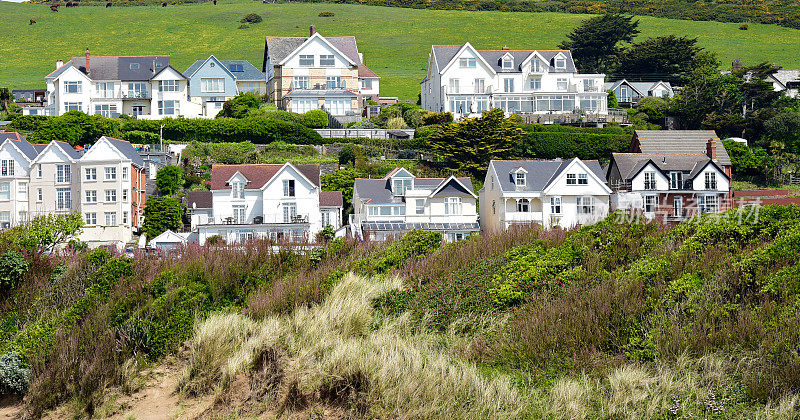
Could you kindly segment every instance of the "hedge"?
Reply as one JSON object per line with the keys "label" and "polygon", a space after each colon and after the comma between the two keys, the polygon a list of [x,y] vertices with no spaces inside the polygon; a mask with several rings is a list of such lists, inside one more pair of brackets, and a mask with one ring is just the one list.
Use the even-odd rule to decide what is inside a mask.
{"label": "hedge", "polygon": [[261,117],[250,117],[241,119],[227,118],[205,119],[187,119],[139,120],[128,120],[123,123],[122,131],[145,131],[158,133],[159,127],[163,124],[163,137],[171,141],[180,142],[200,141],[205,142],[232,142],[249,141],[255,144],[266,144],[276,141],[298,144],[315,144],[321,141],[321,136],[313,130],[299,124]]}
{"label": "hedge", "polygon": [[521,154],[525,157],[547,159],[559,158],[566,159],[577,157],[581,159],[598,159],[605,160],[609,158],[611,153],[627,151],[632,137],[630,130],[617,127],[597,128],[583,128],[560,126],[547,126],[534,125],[523,127],[527,133],[523,136]]}

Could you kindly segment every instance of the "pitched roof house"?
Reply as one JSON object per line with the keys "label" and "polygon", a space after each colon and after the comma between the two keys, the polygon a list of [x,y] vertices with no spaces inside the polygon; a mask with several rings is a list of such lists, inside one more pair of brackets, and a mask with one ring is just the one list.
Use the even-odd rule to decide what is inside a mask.
{"label": "pitched roof house", "polygon": [[243,92],[250,92],[262,95],[266,93],[266,76],[247,60],[220,60],[212,55],[204,60],[197,60],[183,72],[189,80],[189,99],[196,103],[204,105],[204,113],[208,116],[216,116],[225,101]]}
{"label": "pitched roof house", "polygon": [[621,79],[613,82],[606,82],[603,89],[613,91],[618,102],[621,106],[628,107],[635,107],[641,99],[648,97],[668,98],[673,96],[674,92],[673,88],[669,82],[662,81],[650,82],[631,82],[625,79]]}

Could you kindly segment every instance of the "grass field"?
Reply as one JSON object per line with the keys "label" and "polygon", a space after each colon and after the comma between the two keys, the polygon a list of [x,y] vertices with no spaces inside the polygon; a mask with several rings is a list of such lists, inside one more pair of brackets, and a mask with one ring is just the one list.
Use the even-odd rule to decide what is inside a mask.
{"label": "grass field", "polygon": [[[183,71],[195,60],[214,54],[221,59],[246,59],[261,67],[265,35],[307,35],[309,24],[315,24],[322,35],[355,35],[366,64],[382,77],[381,95],[415,99],[426,68],[427,57],[431,44],[458,44],[469,41],[478,48],[554,48],[586,15],[554,13],[520,13],[406,9],[336,4],[266,4],[250,0],[221,0],[217,6],[207,3],[160,7],[92,7],[62,8],[56,13],[50,11],[47,5],[20,4],[0,2],[0,16],[4,17],[4,30],[0,38],[0,85],[19,89],[44,87],[43,77],[54,69],[55,60],[82,54],[88,46],[94,55],[170,54],[177,69]],[[770,61],[791,69],[800,67],[800,31],[771,25],[750,24],[750,30],[742,31],[736,23],[702,22],[646,17],[640,17],[641,37],[674,34],[698,37],[702,46],[717,53],[724,65],[738,57],[746,63]],[[238,29],[240,19],[249,12],[259,13],[265,20],[246,29]],[[321,11],[335,12],[332,18],[317,17]],[[28,26],[29,19],[33,19],[38,23]]]}

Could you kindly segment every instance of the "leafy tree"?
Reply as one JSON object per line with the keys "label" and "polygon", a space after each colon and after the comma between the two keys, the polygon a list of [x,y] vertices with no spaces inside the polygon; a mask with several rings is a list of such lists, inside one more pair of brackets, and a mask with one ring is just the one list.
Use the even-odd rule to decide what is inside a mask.
{"label": "leafy tree", "polygon": [[183,184],[183,173],[182,169],[174,165],[168,165],[158,171],[156,175],[156,186],[161,196],[173,196],[178,192]]}
{"label": "leafy tree", "polygon": [[253,92],[243,92],[225,102],[221,111],[217,114],[217,118],[227,117],[236,118],[243,118],[247,117],[250,111],[254,109],[258,110],[261,103],[261,98]]}
{"label": "leafy tree", "polygon": [[389,119],[386,123],[386,128],[389,129],[404,129],[408,127],[405,121],[402,117],[394,117]]}
{"label": "leafy tree", "polygon": [[82,144],[92,144],[102,136],[121,137],[120,124],[118,120],[104,117],[100,115],[88,115],[78,111],[70,111],[60,116],[46,118],[41,120],[36,130],[27,137],[33,143],[46,143],[56,139],[73,145]]}
{"label": "leafy tree", "polygon": [[615,94],[612,90],[607,90],[608,95],[607,98],[608,104],[608,108],[618,108],[619,106],[618,101]]}
{"label": "leafy tree", "polygon": [[338,155],[338,159],[339,165],[355,165],[355,152],[352,145],[346,145],[339,151]]}
{"label": "leafy tree", "polygon": [[620,49],[619,42],[626,42],[630,43],[638,33],[638,21],[634,21],[632,16],[629,17],[617,14],[607,14],[593,17],[585,21],[568,35],[568,40],[561,43],[558,48],[570,50],[578,68],[585,73],[611,73],[614,68]]}
{"label": "leafy tree", "polygon": [[656,97],[646,97],[641,99],[637,106],[638,111],[644,113],[648,116],[647,120],[651,122],[658,122],[666,116],[669,109],[668,103],[665,99]]}
{"label": "leafy tree", "polygon": [[428,138],[427,145],[443,162],[448,169],[456,171],[469,173],[477,177],[481,176],[485,171],[491,159],[505,159],[512,158],[517,154],[524,131],[510,118],[505,118],[504,112],[500,109],[494,109],[484,113],[481,117],[468,119],[442,126],[439,130]]}
{"label": "leafy tree", "polygon": [[167,230],[177,231],[181,226],[182,207],[180,202],[177,198],[171,197],[149,197],[146,203],[144,211],[144,221],[142,229],[149,241]]}
{"label": "leafy tree", "polygon": [[13,96],[11,90],[7,87],[0,87],[0,102],[2,105],[2,110],[7,111],[9,106],[9,102],[13,99]]}
{"label": "leafy tree", "polygon": [[10,250],[0,255],[0,288],[6,291],[13,290],[16,286],[21,278],[29,270],[29,264],[21,254],[12,250]]}
{"label": "leafy tree", "polygon": [[730,140],[724,140],[723,144],[731,159],[733,173],[735,177],[760,177],[769,174],[769,169],[775,163],[773,159],[764,148],[751,148],[741,143]]}
{"label": "leafy tree", "polygon": [[329,119],[327,113],[322,110],[311,110],[306,112],[303,116],[303,124],[310,128],[323,128],[328,127],[329,123]]}
{"label": "leafy tree", "polygon": [[83,226],[83,220],[80,213],[76,212],[65,215],[59,215],[51,214],[35,218],[29,222],[5,231],[0,236],[0,248],[5,248],[35,253],[47,251],[52,251],[58,246],[66,243],[78,234]]}
{"label": "leafy tree", "polygon": [[771,142],[777,142],[781,143],[785,146],[785,150],[790,153],[800,153],[800,115],[796,112],[782,112],[764,122],[764,140]]}
{"label": "leafy tree", "polygon": [[650,38],[638,43],[634,43],[620,54],[619,66],[615,73],[616,78],[638,79],[645,76],[656,77],[674,84],[683,85],[690,76],[693,69],[705,66],[716,66],[717,62],[712,53],[705,53],[701,47],[697,46],[697,39],[684,36],[669,35],[654,38]]}
{"label": "leafy tree", "polygon": [[355,178],[367,177],[365,173],[355,168],[349,168],[325,174],[321,178],[322,191],[342,191],[344,208],[350,207],[352,200]]}

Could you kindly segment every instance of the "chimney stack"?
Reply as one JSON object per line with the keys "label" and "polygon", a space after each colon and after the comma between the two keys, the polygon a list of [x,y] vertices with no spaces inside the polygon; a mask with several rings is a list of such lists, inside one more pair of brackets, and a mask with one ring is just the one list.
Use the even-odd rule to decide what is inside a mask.
{"label": "chimney stack", "polygon": [[711,160],[716,161],[717,159],[716,142],[714,138],[710,138],[707,143],[707,155]]}
{"label": "chimney stack", "polygon": [[86,62],[85,66],[87,75],[89,74],[90,70],[90,53],[88,47],[86,50],[85,56]]}
{"label": "chimney stack", "polygon": [[64,64],[62,59],[58,59],[56,63],[56,70],[61,68]]}
{"label": "chimney stack", "polygon": [[310,35],[308,36],[312,36],[317,32],[316,27],[315,25],[311,25],[310,28]]}

